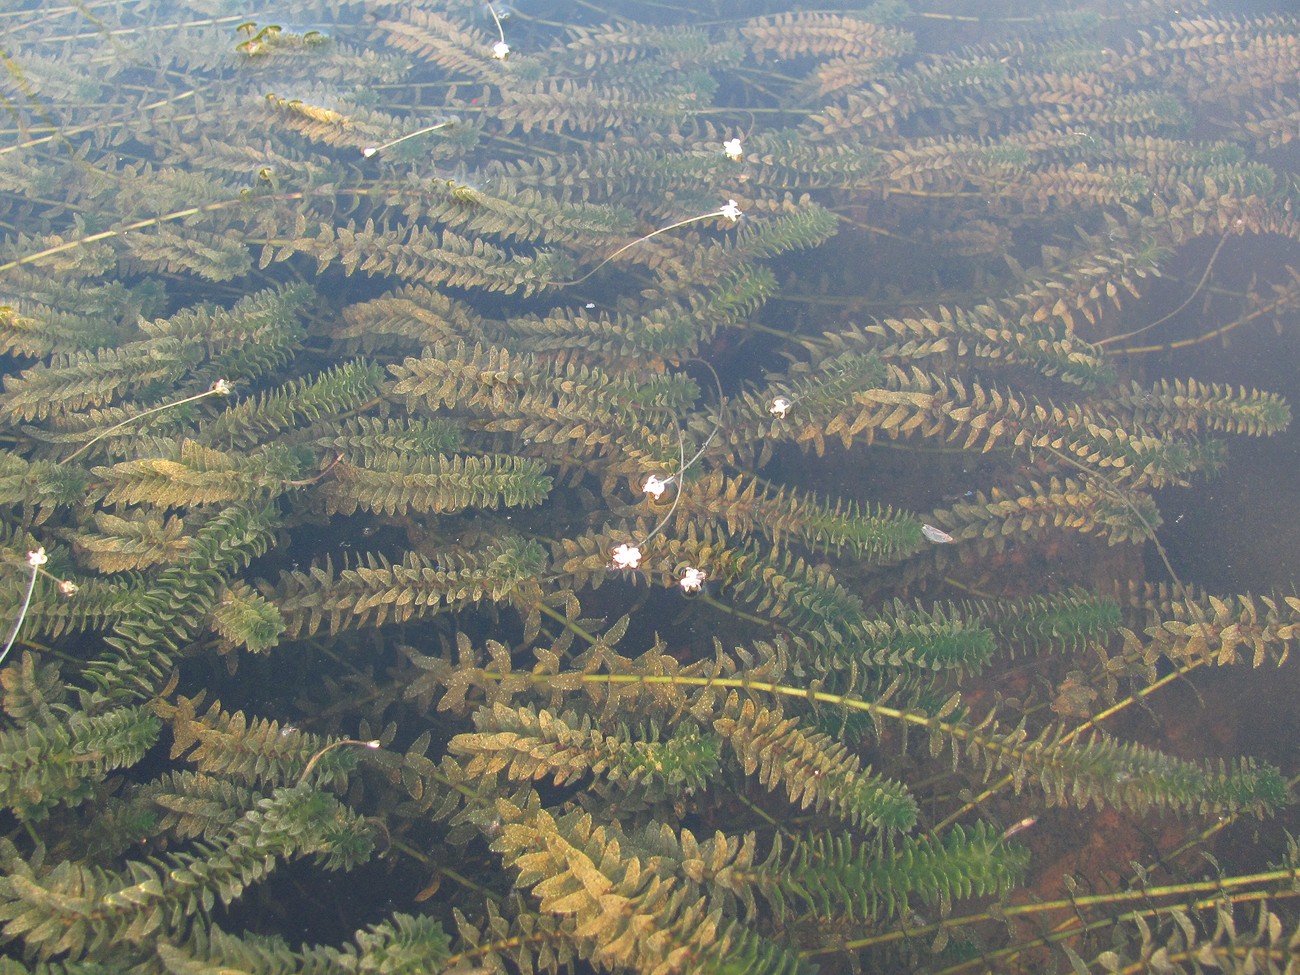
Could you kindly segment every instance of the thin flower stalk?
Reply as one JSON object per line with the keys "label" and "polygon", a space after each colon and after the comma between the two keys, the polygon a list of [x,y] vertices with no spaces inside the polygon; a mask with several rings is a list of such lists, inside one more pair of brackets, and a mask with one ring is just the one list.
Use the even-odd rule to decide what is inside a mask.
{"label": "thin flower stalk", "polygon": [[155,414],[212,396],[228,396],[232,391],[231,383],[224,379],[217,379],[208,390],[170,403],[166,403],[150,409],[113,425],[100,432],[59,463],[68,463],[87,450],[96,443],[120,429]]}
{"label": "thin flower stalk", "polygon": [[365,158],[370,158],[406,141],[456,124],[457,118],[445,118],[445,119],[380,145],[372,145],[364,147],[361,152]]}
{"label": "thin flower stalk", "polygon": [[[655,537],[671,521],[680,501],[681,477],[702,457],[720,430],[722,421],[721,412],[723,397],[721,381],[716,372],[708,363],[702,363],[712,373],[719,394],[719,414],[709,435],[689,461],[685,457],[685,444],[679,427],[679,465],[676,473],[663,477],[653,474],[648,476],[642,486],[645,493],[656,499],[660,498],[670,484],[677,481],[678,487],[669,510],[650,533],[637,545],[624,542],[611,551],[611,562],[616,569],[634,569],[638,567],[642,556],[641,548]],[[699,590],[706,576],[699,569],[689,569],[697,575],[689,575],[679,582],[687,593]]]}
{"label": "thin flower stalk", "polygon": [[510,54],[510,47],[505,39],[502,23],[493,3],[488,2],[487,8],[494,21],[499,33],[499,40],[493,44],[492,51],[492,55],[495,59],[503,60]]}
{"label": "thin flower stalk", "polygon": [[0,664],[1,666],[16,641],[30,606],[38,576],[41,572],[41,567],[48,562],[48,557],[43,546],[27,553],[27,560],[31,569],[25,594],[19,613],[13,625],[3,650],[0,650]]}
{"label": "thin flower stalk", "polygon": [[382,742],[377,739],[367,740],[343,739],[334,742],[322,748],[312,755],[302,772],[298,780],[298,785],[304,783],[321,758],[332,750],[342,747],[360,747],[375,750],[381,748]]}
{"label": "thin flower stalk", "polygon": [[567,287],[585,282],[605,266],[632,248],[661,234],[701,221],[717,217],[723,217],[735,224],[743,215],[735,199],[729,199],[727,203],[715,210],[681,220],[657,229],[620,247],[585,274],[574,280],[555,283],[560,287]]}

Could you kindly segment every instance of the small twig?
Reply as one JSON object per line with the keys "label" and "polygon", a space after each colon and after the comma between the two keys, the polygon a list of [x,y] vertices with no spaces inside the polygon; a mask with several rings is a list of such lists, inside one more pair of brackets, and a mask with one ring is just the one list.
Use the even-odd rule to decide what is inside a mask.
{"label": "small twig", "polygon": [[308,486],[317,483],[330,473],[343,459],[344,454],[338,453],[335,458],[329,465],[316,475],[310,478],[294,480],[282,480],[282,485],[289,487],[297,487]]}
{"label": "small twig", "polygon": [[1231,232],[1230,231],[1223,234],[1214,250],[1200,279],[1195,287],[1185,300],[1174,310],[1157,320],[1130,332],[1105,338],[1095,343],[1102,347],[1137,336],[1166,322],[1175,317],[1187,307],[1206,284],[1215,263]]}

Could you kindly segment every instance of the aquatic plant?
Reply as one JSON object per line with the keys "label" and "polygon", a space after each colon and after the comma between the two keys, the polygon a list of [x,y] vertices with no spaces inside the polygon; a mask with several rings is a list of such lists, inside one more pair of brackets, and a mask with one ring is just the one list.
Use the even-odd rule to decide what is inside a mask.
{"label": "aquatic plant", "polygon": [[[0,330],[4,354],[0,605],[12,627],[0,736],[0,922],[5,972],[802,971],[843,958],[881,970],[1173,971],[1294,961],[1296,849],[1271,832],[1273,868],[1201,872],[1210,836],[1240,817],[1266,819],[1291,801],[1284,773],[1253,758],[1187,754],[1103,726],[1198,667],[1282,663],[1300,625],[1296,596],[1215,595],[1147,579],[1126,552],[1159,539],[1154,491],[1217,473],[1229,438],[1280,432],[1291,416],[1280,395],[1198,380],[1145,379],[1134,365],[1136,332],[1168,311],[1141,294],[1162,271],[1197,263],[1171,306],[1202,292],[1223,252],[1262,234],[1295,247],[1297,183],[1280,152],[1300,137],[1300,23],[1286,16],[1220,19],[1193,2],[1070,3],[1055,11],[979,22],[887,2],[844,13],[790,11],[771,3],[561,5],[544,16],[468,0],[284,2],[271,23],[223,4],[92,1],[3,11],[5,140],[0,150]],[[1064,878],[1052,899],[1024,896],[1035,818],[1059,807],[1084,832],[1090,806],[1131,817],[1179,816],[1191,841],[1112,880]],[[1238,324],[1295,309],[1296,275],[1242,295]],[[1028,657],[1043,686],[1019,680]],[[852,472],[832,488],[817,470]]]}

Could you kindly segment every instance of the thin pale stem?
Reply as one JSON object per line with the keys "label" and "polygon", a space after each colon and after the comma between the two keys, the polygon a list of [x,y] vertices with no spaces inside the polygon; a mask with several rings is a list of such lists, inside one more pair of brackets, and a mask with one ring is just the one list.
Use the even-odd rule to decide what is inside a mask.
{"label": "thin pale stem", "polygon": [[679,427],[678,431],[679,447],[679,461],[678,486],[669,510],[655,527],[642,541],[638,547],[644,546],[658,534],[672,518],[680,502],[681,494],[680,476],[685,471],[684,440]]}
{"label": "thin pale stem", "polygon": [[646,235],[626,244],[608,256],[584,275],[574,280],[554,283],[556,287],[567,287],[583,283],[612,261],[630,249],[659,235],[694,223],[715,217],[726,216],[722,209],[687,218],[657,229]]}
{"label": "thin pale stem", "polygon": [[506,44],[502,23],[496,11],[493,3],[489,2],[487,8],[493,19],[499,32],[500,42]]}
{"label": "thin pale stem", "polygon": [[642,545],[648,542],[664,528],[672,518],[679,504],[683,485],[682,479],[687,470],[696,463],[705,452],[719,431],[722,423],[722,411],[723,395],[721,382],[715,370],[707,363],[697,359],[713,374],[719,395],[719,414],[712,430],[706,440],[688,462],[685,458],[683,438],[679,427],[678,433],[679,443],[679,472],[667,480],[678,482],[672,505],[665,516],[643,541]]}
{"label": "thin pale stem", "polygon": [[1252,321],[1288,304],[1290,299],[1273,302],[1218,328],[1202,334],[1196,337],[1162,344],[1138,347],[1130,347],[1114,350],[1109,355],[1136,355],[1167,351],[1176,351],[1194,346],[1220,337]]}
{"label": "thin pale stem", "polygon": [[455,124],[455,119],[446,119],[377,146],[368,146],[362,149],[362,155],[368,158],[402,143],[408,140]]}
{"label": "thin pale stem", "polygon": [[155,407],[113,425],[100,432],[59,463],[64,464],[69,462],[84,452],[96,443],[120,429],[152,415],[215,395],[226,395],[227,391],[225,387],[214,384],[212,388],[205,391],[180,400]]}
{"label": "thin pale stem", "polygon": [[31,570],[24,599],[19,613],[14,623],[5,646],[0,653],[0,664],[1,666],[16,641],[26,615],[30,606],[40,569],[39,565],[32,563]]}
{"label": "thin pale stem", "polygon": [[1140,335],[1172,319],[1185,309],[1205,286],[1216,261],[1231,232],[1222,235],[1209,260],[1199,281],[1185,300],[1175,309],[1157,320],[1130,332],[1105,338],[1095,343],[1102,347]]}
{"label": "thin pale stem", "polygon": [[337,748],[350,746],[355,747],[362,747],[370,749],[379,749],[382,743],[376,739],[366,741],[350,739],[343,739],[332,743],[317,751],[309,760],[300,776],[297,784],[301,785],[307,778],[322,757]]}
{"label": "thin pale stem", "polygon": [[539,600],[534,603],[534,607],[560,624],[566,629],[584,640],[589,644],[593,645],[597,642],[597,638],[579,625],[575,621]]}

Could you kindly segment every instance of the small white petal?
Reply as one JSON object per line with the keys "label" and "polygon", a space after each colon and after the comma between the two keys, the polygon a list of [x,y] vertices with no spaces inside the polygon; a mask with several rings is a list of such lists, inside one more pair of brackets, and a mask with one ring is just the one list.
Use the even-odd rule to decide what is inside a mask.
{"label": "small white petal", "polygon": [[498,41],[493,44],[492,51],[493,57],[497,59],[505,59],[510,52],[510,47],[505,41]]}
{"label": "small white petal", "polygon": [[954,537],[940,529],[927,524],[922,524],[922,532],[926,539],[937,544],[944,544],[956,542]]}
{"label": "small white petal", "polygon": [[643,491],[647,494],[657,499],[663,495],[671,479],[665,479],[661,478],[656,475],[649,475],[643,485]]}
{"label": "small white petal", "polygon": [[614,567],[621,569],[634,569],[638,567],[642,555],[638,547],[623,542],[612,551],[612,563]]}
{"label": "small white petal", "polygon": [[702,570],[692,567],[687,567],[684,571],[682,578],[679,580],[679,584],[684,591],[689,593],[699,591],[706,579],[706,575]]}

